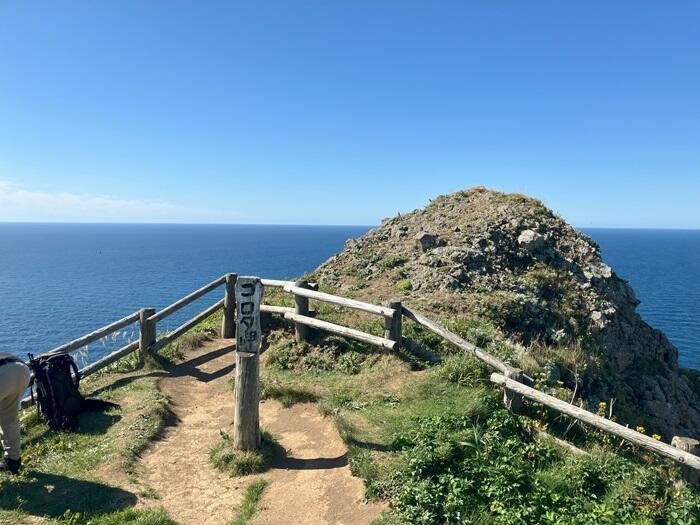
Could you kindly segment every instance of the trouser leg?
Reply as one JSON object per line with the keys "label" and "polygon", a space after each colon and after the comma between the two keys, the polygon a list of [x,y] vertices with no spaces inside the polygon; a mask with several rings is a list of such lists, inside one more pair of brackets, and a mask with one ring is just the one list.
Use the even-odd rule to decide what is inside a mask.
{"label": "trouser leg", "polygon": [[29,383],[30,373],[27,367],[19,362],[0,366],[0,436],[4,450],[4,457],[14,460],[19,460],[21,452],[19,418],[19,404],[23,394]]}

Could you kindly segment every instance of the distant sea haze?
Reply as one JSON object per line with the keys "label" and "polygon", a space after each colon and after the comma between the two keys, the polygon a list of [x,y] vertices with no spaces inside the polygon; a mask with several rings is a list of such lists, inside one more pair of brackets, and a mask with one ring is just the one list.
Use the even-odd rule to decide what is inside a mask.
{"label": "distant sea haze", "polygon": [[[161,308],[226,272],[258,275],[269,278],[288,279],[312,270],[333,254],[341,250],[346,239],[359,237],[368,230],[368,226],[259,226],[237,225],[51,224],[0,223],[0,349],[26,358],[27,353],[41,353],[145,306]],[[682,367],[700,368],[700,230],[584,229],[600,245],[605,259],[621,277],[629,281],[641,301],[639,312],[648,323],[664,332],[679,350]],[[135,336],[133,331],[126,330],[103,342],[92,345],[78,357],[82,362],[92,361]],[[158,325],[160,330],[171,329],[215,301],[219,297],[210,294]]]}

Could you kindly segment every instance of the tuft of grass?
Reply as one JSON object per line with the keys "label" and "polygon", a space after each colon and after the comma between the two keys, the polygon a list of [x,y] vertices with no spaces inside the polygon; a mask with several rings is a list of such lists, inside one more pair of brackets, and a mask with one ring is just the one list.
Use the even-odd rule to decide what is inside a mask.
{"label": "tuft of grass", "polygon": [[140,455],[154,439],[160,436],[168,422],[172,419],[173,415],[169,407],[167,396],[158,390],[153,390],[146,395],[143,401],[143,410],[129,426],[127,430],[132,436],[122,451],[123,468],[132,480],[136,477],[135,465]]}
{"label": "tuft of grass", "polygon": [[413,287],[412,283],[410,279],[403,279],[399,281],[398,281],[395,286],[397,290],[402,291],[409,291],[413,289]]}
{"label": "tuft of grass", "polygon": [[298,403],[303,403],[316,402],[319,398],[314,392],[306,388],[291,385],[271,384],[264,383],[261,389],[261,395],[263,399],[277,399],[286,409]]}
{"label": "tuft of grass", "polygon": [[209,462],[220,471],[228,473],[232,476],[243,476],[262,472],[268,468],[272,459],[280,448],[280,446],[272,434],[265,429],[261,429],[261,445],[256,451],[241,451],[233,449],[233,441],[229,434],[221,432],[222,439],[209,450]]}
{"label": "tuft of grass", "polygon": [[129,509],[103,516],[95,517],[91,517],[86,521],[81,515],[76,519],[62,519],[64,523],[74,524],[103,525],[178,525],[176,521],[171,518],[163,508],[155,508],[157,509],[139,510]]}
{"label": "tuft of grass", "polygon": [[488,375],[488,369],[486,365],[471,355],[466,353],[460,353],[447,357],[442,364],[434,369],[435,375],[442,380],[462,386],[472,386],[483,385]]}
{"label": "tuft of grass", "polygon": [[207,341],[211,340],[211,336],[209,332],[205,331],[196,331],[192,330],[176,339],[172,344],[175,350],[183,354],[196,349],[203,345]]}
{"label": "tuft of grass", "polygon": [[406,257],[394,254],[393,255],[389,255],[383,258],[376,263],[377,267],[382,270],[386,270],[394,268],[398,266],[402,265],[408,261]]}
{"label": "tuft of grass", "polygon": [[262,497],[264,491],[268,485],[267,481],[263,479],[260,479],[253,482],[246,487],[242,504],[236,509],[236,513],[234,517],[229,523],[229,525],[246,525],[255,514],[259,503]]}

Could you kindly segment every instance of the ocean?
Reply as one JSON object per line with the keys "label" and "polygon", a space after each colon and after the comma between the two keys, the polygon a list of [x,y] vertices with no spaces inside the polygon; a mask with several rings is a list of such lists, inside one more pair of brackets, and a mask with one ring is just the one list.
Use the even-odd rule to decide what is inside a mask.
{"label": "ocean", "polygon": [[[279,279],[293,278],[313,269],[341,248],[347,239],[360,236],[368,230],[367,226],[164,225],[91,224],[36,224],[0,223],[0,349],[24,357],[29,353],[39,354],[144,307],[162,308],[204,284],[227,272]],[[588,229],[584,231],[601,245],[604,258],[620,276],[630,282],[641,301],[639,310],[646,322],[664,331],[679,350],[683,367],[700,368],[700,231]],[[81,366],[132,340],[135,330],[125,329],[113,337],[91,345],[77,356]],[[159,324],[159,331],[174,328],[220,298],[222,291],[209,294]]]}
{"label": "ocean", "polygon": [[634,290],[640,303],[637,309],[644,320],[653,327],[662,330],[679,351],[679,359],[681,366],[700,370],[700,230],[628,229],[581,229],[600,245],[603,258],[621,278],[627,280]]}

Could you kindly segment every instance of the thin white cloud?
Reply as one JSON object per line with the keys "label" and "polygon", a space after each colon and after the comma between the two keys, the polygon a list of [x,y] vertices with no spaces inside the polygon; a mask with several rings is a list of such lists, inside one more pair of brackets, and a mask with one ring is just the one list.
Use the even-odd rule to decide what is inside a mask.
{"label": "thin white cloud", "polygon": [[220,210],[188,207],[164,202],[133,199],[122,199],[114,197],[64,192],[53,193],[45,191],[30,191],[8,181],[0,180],[0,221],[65,222],[231,222],[236,220],[236,214]]}

